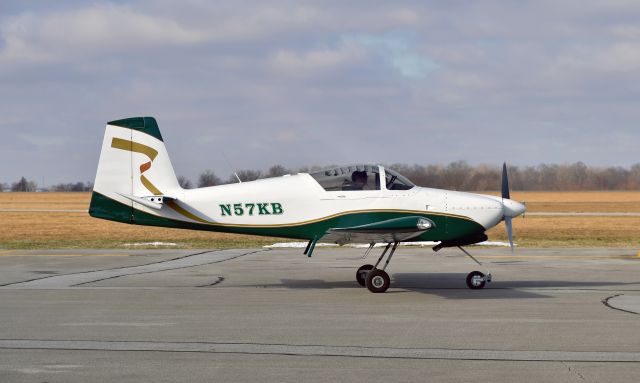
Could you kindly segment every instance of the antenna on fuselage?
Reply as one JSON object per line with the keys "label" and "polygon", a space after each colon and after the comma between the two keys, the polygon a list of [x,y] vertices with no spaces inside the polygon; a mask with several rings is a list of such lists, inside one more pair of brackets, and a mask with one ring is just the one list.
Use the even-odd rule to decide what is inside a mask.
{"label": "antenna on fuselage", "polygon": [[242,182],[236,171],[235,171],[233,166],[232,166],[225,153],[221,150],[222,155],[227,165],[230,169],[240,184]]}

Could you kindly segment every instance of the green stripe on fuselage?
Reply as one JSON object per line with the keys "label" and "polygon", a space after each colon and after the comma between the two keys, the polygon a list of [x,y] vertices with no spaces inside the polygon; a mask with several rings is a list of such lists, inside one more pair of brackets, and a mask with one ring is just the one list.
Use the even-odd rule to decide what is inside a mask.
{"label": "green stripe on fuselage", "polygon": [[198,230],[288,238],[309,240],[324,235],[328,229],[335,228],[359,226],[381,221],[409,216],[421,216],[429,219],[436,224],[434,228],[411,240],[412,241],[435,241],[450,240],[485,232],[484,227],[469,218],[439,214],[422,213],[397,211],[373,211],[351,212],[308,223],[272,226],[249,226],[195,223],[171,219],[157,216],[138,210],[114,200],[94,191],[92,197],[89,213],[93,217],[132,224]]}

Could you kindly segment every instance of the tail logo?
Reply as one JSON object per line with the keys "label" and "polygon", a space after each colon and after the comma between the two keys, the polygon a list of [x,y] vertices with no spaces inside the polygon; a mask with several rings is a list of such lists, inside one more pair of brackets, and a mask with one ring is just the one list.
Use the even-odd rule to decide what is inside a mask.
{"label": "tail logo", "polygon": [[[157,150],[143,144],[128,140],[119,138],[113,138],[112,140],[111,147],[117,149],[144,154],[150,159],[139,166],[140,172],[140,181],[149,191],[155,195],[163,195],[163,193],[146,178],[143,173],[144,173],[150,169],[154,160],[158,154]],[[199,222],[210,224],[214,223],[201,218],[193,214],[180,206],[174,201],[168,201],[166,204],[176,212],[183,216]]]}
{"label": "tail logo", "polygon": [[112,140],[111,147],[117,149],[144,154],[149,158],[149,161],[140,165],[140,181],[149,191],[155,195],[161,195],[164,194],[146,178],[143,173],[147,171],[151,168],[153,160],[157,157],[158,151],[148,146],[132,141],[114,137]]}

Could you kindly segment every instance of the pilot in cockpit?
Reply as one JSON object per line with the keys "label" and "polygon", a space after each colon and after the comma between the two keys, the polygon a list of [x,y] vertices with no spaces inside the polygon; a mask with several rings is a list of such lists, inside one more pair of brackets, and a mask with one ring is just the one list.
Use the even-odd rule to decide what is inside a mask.
{"label": "pilot in cockpit", "polygon": [[344,187],[343,186],[343,190],[363,190],[367,184],[368,180],[367,171],[354,171],[351,176],[352,182]]}

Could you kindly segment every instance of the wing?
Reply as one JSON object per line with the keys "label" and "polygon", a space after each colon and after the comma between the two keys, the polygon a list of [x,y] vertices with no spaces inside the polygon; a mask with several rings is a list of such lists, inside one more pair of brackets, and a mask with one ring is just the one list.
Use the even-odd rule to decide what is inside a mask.
{"label": "wing", "polygon": [[432,221],[426,218],[418,216],[410,216],[406,217],[398,218],[388,220],[380,221],[364,225],[341,228],[330,228],[320,240],[322,242],[327,242],[336,243],[342,245],[348,243],[386,243],[406,241],[418,236],[436,226]]}

